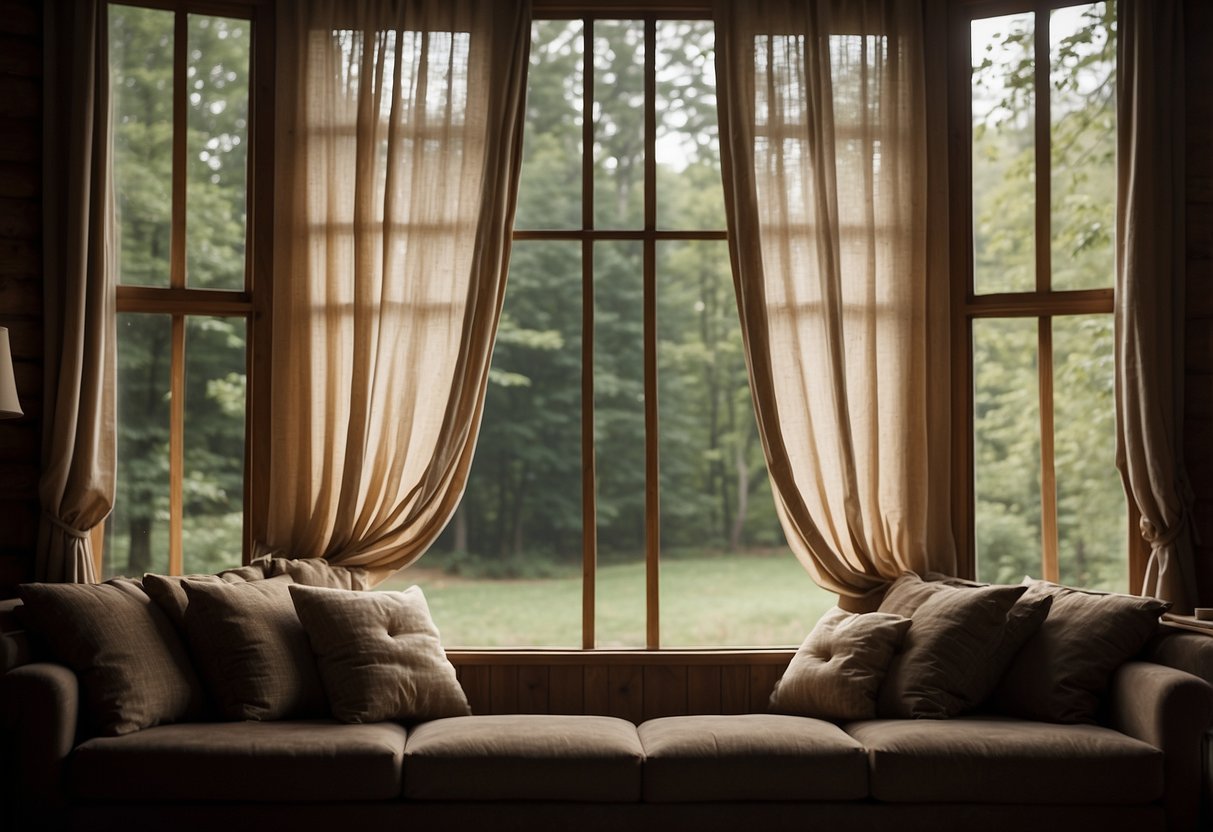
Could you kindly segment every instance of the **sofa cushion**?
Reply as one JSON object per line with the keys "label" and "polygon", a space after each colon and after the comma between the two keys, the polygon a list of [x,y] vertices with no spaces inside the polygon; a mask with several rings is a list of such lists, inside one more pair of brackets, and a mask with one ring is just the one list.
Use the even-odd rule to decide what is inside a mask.
{"label": "sofa cushion", "polygon": [[308,586],[353,590],[369,590],[372,586],[370,573],[364,568],[335,565],[323,558],[271,556],[260,557],[253,563],[264,571],[266,577],[290,576],[296,584]]}
{"label": "sofa cushion", "polygon": [[458,681],[456,671],[447,658],[421,589],[415,585],[402,592],[365,592],[292,585],[290,595],[310,641],[334,718],[353,723],[399,720],[416,721],[471,714],[466,696]]}
{"label": "sofa cushion", "polygon": [[1006,672],[993,698],[994,705],[1000,713],[1030,719],[1068,723],[1095,722],[1100,699],[1116,669],[1139,652],[1157,631],[1159,617],[1170,605],[1154,598],[1087,591],[1029,579],[1025,598],[1052,596],[1052,609],[1038,631],[1027,641]]}
{"label": "sofa cushion", "polygon": [[118,738],[98,738],[84,743],[75,750],[70,765],[70,779],[75,796],[89,800],[228,801],[256,801],[273,802],[392,799],[399,796],[406,729],[396,724],[345,725],[326,720],[303,721],[183,724],[154,728]]}
{"label": "sofa cushion", "polygon": [[289,576],[243,583],[184,583],[189,600],[184,620],[192,654],[218,712],[228,720],[269,720],[287,718],[307,718],[327,715],[327,703],[308,639],[297,615],[289,593],[291,582]]}
{"label": "sofa cushion", "polygon": [[911,623],[910,619],[882,613],[855,614],[834,607],[823,615],[800,647],[771,694],[769,708],[772,712],[831,720],[854,720],[875,718],[877,694],[893,657]]}
{"label": "sofa cushion", "polygon": [[1089,725],[1060,725],[992,717],[969,717],[946,721],[882,720],[849,723],[845,731],[869,750],[872,797],[889,802],[1000,803],[1029,804],[1142,804],[1160,799],[1163,789],[1163,756],[1161,750],[1108,728]]}
{"label": "sofa cushion", "polygon": [[193,583],[237,583],[261,579],[260,570],[254,575],[250,573],[251,567],[243,567],[214,575],[200,575],[168,576],[149,573],[143,576],[142,584],[145,591],[179,629],[183,629],[185,612],[188,605],[188,598],[184,585],[186,581]]}
{"label": "sofa cushion", "polygon": [[781,715],[749,714],[722,716],[682,716],[657,719],[642,723],[637,730],[645,756],[643,776],[643,800],[651,802],[850,800],[868,796],[868,766],[865,748],[834,724],[816,719]]}
{"label": "sofa cushion", "polygon": [[24,584],[19,587],[25,617],[37,634],[44,638],[53,655],[75,672],[80,680],[85,735],[121,735],[164,723],[202,718],[206,709],[205,695],[179,637],[171,623],[135,580],[118,579],[101,584]]}
{"label": "sofa cushion", "polygon": [[622,719],[600,716],[510,715],[454,717],[425,723],[411,728],[405,751],[404,797],[419,800],[543,800],[613,802],[638,802],[641,789],[641,767],[644,756],[635,725]]}

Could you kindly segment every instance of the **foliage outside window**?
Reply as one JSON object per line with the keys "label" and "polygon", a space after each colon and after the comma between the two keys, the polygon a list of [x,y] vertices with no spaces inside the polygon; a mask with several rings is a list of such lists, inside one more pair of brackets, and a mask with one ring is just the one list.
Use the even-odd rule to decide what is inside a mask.
{"label": "foliage outside window", "polygon": [[113,3],[108,6],[112,163],[118,237],[117,316],[118,407],[117,486],[114,511],[107,523],[102,575],[211,572],[241,563],[244,537],[246,374],[251,299],[248,257],[251,20]]}
{"label": "foliage outside window", "polygon": [[1017,581],[1026,574],[1098,589],[1129,590],[1126,502],[1115,465],[1112,306],[1116,188],[1115,155],[1115,6],[1110,1],[1077,5],[1059,4],[996,17],[980,17],[981,6],[967,10],[965,56],[970,66],[972,271],[958,321],[967,338],[971,385],[973,534],[978,578],[991,581]]}

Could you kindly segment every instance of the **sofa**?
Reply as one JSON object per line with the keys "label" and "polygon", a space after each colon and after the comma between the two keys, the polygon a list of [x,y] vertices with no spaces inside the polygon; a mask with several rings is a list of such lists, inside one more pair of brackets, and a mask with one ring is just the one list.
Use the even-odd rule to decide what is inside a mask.
{"label": "sofa", "polygon": [[1117,668],[1101,705],[1099,724],[1052,724],[980,712],[951,719],[868,719],[838,722],[778,713],[692,714],[633,722],[594,714],[487,714],[448,717],[407,724],[391,721],[351,724],[325,719],[170,723],[115,736],[91,736],[81,726],[81,684],[73,670],[48,658],[24,630],[19,601],[0,601],[0,727],[3,731],[4,828],[324,829],[427,823],[438,829],[736,829],[753,824],[768,829],[892,830],[1009,829],[1192,830],[1209,827],[1202,803],[1206,737],[1213,722],[1213,686],[1196,674],[1213,669],[1213,639],[1162,629],[1141,654]]}

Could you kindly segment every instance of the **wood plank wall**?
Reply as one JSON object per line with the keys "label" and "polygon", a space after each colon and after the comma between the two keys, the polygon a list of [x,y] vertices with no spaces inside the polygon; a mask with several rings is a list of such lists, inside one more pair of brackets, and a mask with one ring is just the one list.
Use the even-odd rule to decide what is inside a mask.
{"label": "wood plank wall", "polygon": [[42,19],[41,4],[33,0],[0,0],[0,325],[9,329],[17,387],[25,417],[0,422],[0,597],[11,595],[13,586],[31,575],[39,512],[36,492],[40,458],[43,369],[41,218]]}

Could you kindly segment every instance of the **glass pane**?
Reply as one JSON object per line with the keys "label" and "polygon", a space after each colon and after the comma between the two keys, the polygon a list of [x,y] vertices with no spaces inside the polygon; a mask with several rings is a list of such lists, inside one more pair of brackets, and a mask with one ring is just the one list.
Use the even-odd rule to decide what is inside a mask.
{"label": "glass pane", "polygon": [[415,583],[422,585],[446,646],[581,646],[582,544],[580,394],[582,289],[580,243],[552,241],[517,241],[513,245],[507,291],[493,358],[485,409],[470,477],[459,509],[439,540],[419,562],[380,586],[398,590]]}
{"label": "glass pane", "polygon": [[1116,194],[1116,48],[1114,3],[1101,3],[1053,10],[1050,19],[1052,288],[1062,290],[1111,288],[1114,278],[1114,237]]}
{"label": "glass pane", "polygon": [[1025,575],[1042,576],[1041,535],[1040,436],[1037,321],[1033,318],[981,319],[973,320],[974,456],[975,513],[977,571],[980,581],[1018,583]]}
{"label": "glass pane", "polygon": [[188,112],[187,153],[187,220],[186,249],[188,285],[197,288],[243,290],[245,283],[246,179],[248,145],[250,21],[189,14],[187,72]]}
{"label": "glass pane", "polygon": [[107,577],[169,571],[168,521],[169,515],[169,415],[171,380],[171,316],[121,313],[117,317],[117,471],[114,510],[107,522],[103,574]]}
{"label": "glass pane", "polygon": [[643,347],[643,256],[640,242],[607,242],[594,245],[594,332],[595,442],[597,477],[597,527],[599,554],[596,591],[597,647],[636,647],[645,645],[645,442]]}
{"label": "glass pane", "polygon": [[598,20],[594,22],[594,115],[595,123],[594,169],[595,227],[607,229],[643,228],[644,149],[644,22],[638,21]]}
{"label": "glass pane", "polygon": [[971,24],[972,86],[972,177],[975,292],[979,293],[1031,291],[1035,288],[1035,221],[1034,14],[1028,13],[975,20]]}
{"label": "glass pane", "polygon": [[1122,592],[1128,592],[1127,504],[1115,460],[1113,316],[1109,315],[1085,315],[1053,318],[1055,454],[1058,506],[1060,579],[1064,584]]}
{"label": "glass pane", "polygon": [[170,274],[172,181],[172,99],[174,14],[166,11],[111,5],[109,9],[110,82],[112,98],[113,150],[112,173],[117,202],[117,228],[120,242],[118,282],[128,285],[169,286]]}
{"label": "glass pane", "polygon": [[245,318],[191,316],[186,319],[185,379],[183,559],[185,573],[212,573],[241,564],[242,554],[246,384],[246,322]]}
{"label": "glass pane", "polygon": [[726,228],[720,167],[714,62],[714,27],[710,21],[658,21],[656,28],[656,102],[657,220],[659,228],[701,230]]}
{"label": "glass pane", "polygon": [[837,602],[836,596],[818,588],[786,545],[774,505],[752,407],[726,241],[682,241],[658,244],[658,293],[661,515],[661,646],[798,645],[820,616]]}
{"label": "glass pane", "polygon": [[582,224],[581,208],[584,46],[582,21],[540,20],[532,24],[532,47],[528,84],[527,114],[515,225],[520,229],[561,229],[580,228]]}

